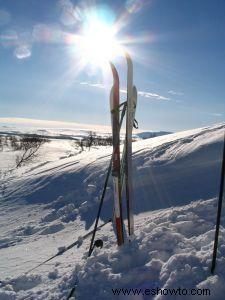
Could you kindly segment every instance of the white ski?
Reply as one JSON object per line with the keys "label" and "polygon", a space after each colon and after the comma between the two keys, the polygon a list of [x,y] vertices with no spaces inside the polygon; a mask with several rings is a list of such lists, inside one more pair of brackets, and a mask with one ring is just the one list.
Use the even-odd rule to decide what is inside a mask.
{"label": "white ski", "polygon": [[134,122],[135,112],[137,101],[137,92],[136,87],[133,86],[133,65],[130,56],[126,52],[127,68],[127,107],[126,126],[125,149],[125,175],[127,206],[128,228],[128,232],[130,236],[134,234],[134,227],[133,206],[133,189],[132,158],[132,131]]}

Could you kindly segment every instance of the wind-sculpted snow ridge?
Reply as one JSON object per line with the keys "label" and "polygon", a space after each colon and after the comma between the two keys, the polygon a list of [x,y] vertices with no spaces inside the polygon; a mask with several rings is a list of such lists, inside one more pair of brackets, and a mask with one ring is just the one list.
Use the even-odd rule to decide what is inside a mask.
{"label": "wind-sculpted snow ridge", "polygon": [[[153,299],[157,300],[170,299],[214,299],[220,300],[224,299],[225,261],[225,219],[223,215],[221,229],[217,268],[214,276],[210,276],[210,267],[212,255],[217,199],[195,201],[185,206],[166,209],[150,213],[144,213],[136,217],[135,236],[132,241],[119,248],[117,247],[113,231],[110,224],[103,229],[98,234],[104,241],[104,249],[95,249],[92,256],[87,259],[87,252],[88,240],[80,248],[75,250],[74,257],[80,251],[84,253],[83,258],[76,262],[74,269],[63,273],[62,266],[57,259],[54,264],[49,267],[47,272],[42,272],[24,275],[5,280],[0,293],[0,299],[41,299],[45,300],[66,299],[72,286],[76,283],[74,299],[81,300],[87,299],[100,300],[127,299]],[[201,297],[160,295],[156,296],[114,296],[112,289],[139,289],[143,292],[147,289],[157,289],[185,289],[189,291],[195,289],[201,291],[205,289],[210,289],[210,296]]]}
{"label": "wind-sculpted snow ridge", "polygon": [[[151,210],[186,204],[197,199],[208,199],[216,196],[218,192],[218,186],[222,153],[223,132],[225,127],[223,124],[216,126],[168,135],[137,142],[133,144],[134,152],[133,158],[134,172],[134,204],[135,214]],[[101,148],[83,152],[66,158],[39,164],[34,167],[26,167],[7,180],[7,187],[4,194],[4,201],[10,201],[43,204],[50,206],[60,196],[66,199],[67,204],[71,202],[78,211],[81,217],[87,222],[87,229],[92,223],[97,209],[98,201],[111,155],[111,148]],[[112,194],[111,185],[109,185],[102,218],[106,220],[110,217],[111,213]],[[46,148],[46,154],[50,149]]]}

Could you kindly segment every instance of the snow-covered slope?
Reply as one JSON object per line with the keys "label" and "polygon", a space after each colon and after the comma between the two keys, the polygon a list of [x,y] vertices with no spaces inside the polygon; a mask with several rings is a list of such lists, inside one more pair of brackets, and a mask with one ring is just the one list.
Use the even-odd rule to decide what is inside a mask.
{"label": "snow-covered slope", "polygon": [[[112,149],[110,147],[94,149],[80,153],[74,150],[71,141],[55,140],[43,146],[37,159],[32,163],[11,172],[2,174],[2,191],[0,207],[0,253],[2,260],[0,266],[2,285],[0,293],[0,299],[65,299],[74,282],[78,280],[76,291],[76,299],[179,299],[175,297],[119,296],[113,295],[112,288],[150,288],[154,287],[165,288],[179,287],[184,288],[211,288],[214,293],[207,299],[221,299],[224,291],[222,285],[225,279],[224,265],[225,233],[222,226],[217,275],[210,277],[209,271],[212,249],[217,198],[218,193],[222,151],[222,141],[225,125],[221,124],[213,127],[204,128],[138,141],[133,144],[134,154],[134,187],[136,236],[133,241],[118,249],[111,224],[107,224],[97,235],[104,240],[104,249],[95,250],[92,257],[86,260],[88,240],[84,241],[80,248],[71,250],[64,256],[57,258],[48,265],[36,270],[32,274],[23,275],[25,271],[56,252],[58,247],[67,245],[90,228],[95,218],[99,199]],[[109,184],[102,214],[102,220],[107,221],[112,215],[112,188]],[[0,154],[5,157],[11,153]],[[221,224],[224,226],[224,217]],[[8,276],[14,277],[6,280]],[[193,299],[190,295],[187,299]]]}
{"label": "snow-covered slope", "polygon": [[[206,128],[179,133],[137,142],[133,144],[134,181],[135,193],[135,209],[137,213],[178,205],[186,204],[193,200],[200,199],[209,199],[217,194],[220,171],[220,167],[222,148],[223,124],[210,128]],[[60,196],[66,198],[78,207],[86,200],[90,206],[94,206],[98,203],[92,200],[98,197],[105,177],[106,171],[112,151],[110,147],[77,153],[68,147],[67,156],[62,154],[62,146],[55,142],[46,145],[41,153],[42,159],[39,163],[27,166],[15,171],[7,180],[4,196],[4,201],[25,201],[29,203],[50,203]],[[55,154],[55,159],[48,156]],[[56,152],[62,155],[58,158]],[[62,140],[61,145],[66,143]]]}
{"label": "snow-covered slope", "polygon": [[142,139],[146,139],[156,137],[165,135],[170,134],[173,132],[161,131],[154,132],[152,131],[153,132],[149,131],[144,131],[146,132],[141,132],[136,134],[136,136]]}

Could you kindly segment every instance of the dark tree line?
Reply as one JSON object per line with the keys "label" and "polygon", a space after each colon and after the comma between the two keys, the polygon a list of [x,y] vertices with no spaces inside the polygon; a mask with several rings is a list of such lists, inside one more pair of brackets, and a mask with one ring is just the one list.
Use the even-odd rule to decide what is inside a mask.
{"label": "dark tree line", "polygon": [[75,142],[76,146],[80,147],[82,152],[85,149],[83,148],[87,148],[90,150],[91,147],[96,146],[105,146],[112,145],[112,138],[111,136],[105,137],[100,136],[96,135],[96,133],[92,131],[90,131],[87,136],[80,139]]}

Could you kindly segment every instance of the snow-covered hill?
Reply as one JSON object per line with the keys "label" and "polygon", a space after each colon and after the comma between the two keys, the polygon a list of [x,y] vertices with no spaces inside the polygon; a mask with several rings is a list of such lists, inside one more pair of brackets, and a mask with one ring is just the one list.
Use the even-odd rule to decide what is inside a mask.
{"label": "snow-covered hill", "polygon": [[142,139],[147,139],[151,138],[165,135],[170,134],[173,132],[161,131],[154,132],[152,131],[153,132],[149,131],[144,131],[146,132],[141,132],[136,134],[136,136]]}
{"label": "snow-covered hill", "polygon": [[[222,142],[225,124],[214,126],[167,135],[139,141],[133,143],[135,218],[135,238],[119,249],[116,245],[115,238],[111,224],[107,224],[98,234],[98,238],[102,238],[104,242],[103,250],[96,249],[91,258],[86,259],[89,240],[85,240],[81,246],[70,251],[30,274],[24,275],[24,272],[57,252],[58,247],[67,245],[91,228],[95,218],[99,199],[111,153],[111,147],[102,147],[81,152],[75,150],[71,140],[55,139],[44,145],[35,161],[11,172],[7,172],[7,167],[13,160],[13,153],[0,151],[2,169],[0,208],[0,253],[1,257],[0,272],[0,299],[65,299],[74,282],[78,282],[76,290],[76,299],[183,299],[175,296],[114,296],[112,288],[207,288],[211,288],[211,296],[206,299],[223,299],[225,274],[224,270],[225,260],[225,245],[224,216],[222,220],[221,240],[218,255],[219,263],[215,276],[210,276],[209,269],[211,259],[222,153]],[[104,222],[112,216],[112,188],[111,183],[108,188],[101,218]],[[194,298],[189,295],[186,299]]]}

